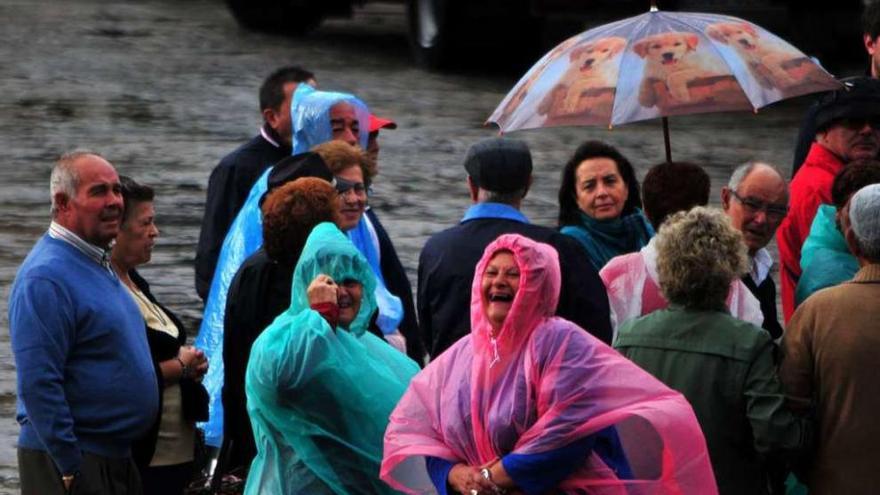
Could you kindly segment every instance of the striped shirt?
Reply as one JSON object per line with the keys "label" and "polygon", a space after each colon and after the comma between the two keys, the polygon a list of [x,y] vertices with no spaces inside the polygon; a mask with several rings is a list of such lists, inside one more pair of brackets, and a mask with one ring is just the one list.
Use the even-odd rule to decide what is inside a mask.
{"label": "striped shirt", "polygon": [[110,259],[111,249],[104,249],[89,243],[68,229],[53,221],[50,225],[48,232],[49,236],[55,239],[64,241],[73,246],[88,257],[109,271],[115,278],[115,273],[110,264]]}

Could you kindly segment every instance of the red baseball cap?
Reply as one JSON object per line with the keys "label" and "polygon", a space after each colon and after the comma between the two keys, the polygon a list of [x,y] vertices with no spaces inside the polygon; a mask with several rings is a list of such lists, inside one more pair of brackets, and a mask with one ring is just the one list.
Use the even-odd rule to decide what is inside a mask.
{"label": "red baseball cap", "polygon": [[397,129],[397,124],[392,120],[382,118],[370,113],[369,122],[369,132],[371,133],[376,132],[384,128],[393,129]]}

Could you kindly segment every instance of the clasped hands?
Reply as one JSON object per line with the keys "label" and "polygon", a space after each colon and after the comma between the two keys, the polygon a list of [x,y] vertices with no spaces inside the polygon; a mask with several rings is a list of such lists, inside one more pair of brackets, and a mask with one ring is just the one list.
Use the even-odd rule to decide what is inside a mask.
{"label": "clasped hands", "polygon": [[497,484],[490,478],[485,477],[482,473],[483,468],[491,470],[500,463],[500,459],[496,459],[480,466],[470,466],[464,463],[460,463],[453,466],[449,473],[447,480],[448,484],[458,493],[464,495],[495,495],[499,494],[514,495],[521,493],[517,490],[509,490],[502,487]]}

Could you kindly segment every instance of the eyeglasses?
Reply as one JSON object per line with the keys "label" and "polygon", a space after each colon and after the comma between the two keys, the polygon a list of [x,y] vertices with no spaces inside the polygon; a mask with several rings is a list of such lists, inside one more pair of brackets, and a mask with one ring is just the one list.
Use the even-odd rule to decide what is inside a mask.
{"label": "eyeglasses", "polygon": [[354,191],[355,195],[360,195],[365,194],[367,189],[365,185],[361,182],[357,182],[349,181],[340,177],[336,176],[334,179],[334,185],[337,191],[340,195],[344,195],[349,191]]}
{"label": "eyeglasses", "polygon": [[733,190],[730,190],[731,194],[740,202],[749,213],[753,214],[762,211],[763,211],[769,219],[780,220],[786,216],[788,212],[788,206],[779,204],[775,204],[762,201],[748,197],[743,197]]}

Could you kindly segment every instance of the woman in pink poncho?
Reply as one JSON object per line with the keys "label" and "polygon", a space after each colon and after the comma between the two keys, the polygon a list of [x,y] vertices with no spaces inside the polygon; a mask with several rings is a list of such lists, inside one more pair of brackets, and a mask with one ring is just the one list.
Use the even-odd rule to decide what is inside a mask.
{"label": "woman in pink poncho", "polygon": [[386,432],[381,478],[394,488],[409,493],[460,493],[467,495],[502,493],[701,494],[717,493],[703,435],[687,400],[575,325],[553,315],[559,296],[560,274],[557,254],[553,248],[517,235],[504,235],[488,246],[475,272],[471,306],[472,334],[460,340],[415,377],[392,414]]}

